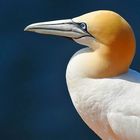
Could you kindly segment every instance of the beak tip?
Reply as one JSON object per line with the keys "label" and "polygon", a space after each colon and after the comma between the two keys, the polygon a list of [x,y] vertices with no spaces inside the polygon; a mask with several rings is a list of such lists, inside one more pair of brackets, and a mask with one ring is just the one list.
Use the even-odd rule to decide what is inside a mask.
{"label": "beak tip", "polygon": [[27,28],[24,28],[24,31],[27,31]]}
{"label": "beak tip", "polygon": [[24,28],[24,31],[34,31],[35,24],[31,24],[27,26]]}
{"label": "beak tip", "polygon": [[27,25],[24,29],[24,31],[30,31],[30,27],[28,26]]}

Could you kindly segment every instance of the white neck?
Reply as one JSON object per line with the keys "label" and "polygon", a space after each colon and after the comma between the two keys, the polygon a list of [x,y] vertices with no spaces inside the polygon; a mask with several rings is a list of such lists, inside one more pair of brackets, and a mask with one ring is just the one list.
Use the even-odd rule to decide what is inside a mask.
{"label": "white neck", "polygon": [[83,75],[83,71],[84,71],[82,67],[79,65],[77,65],[81,63],[77,62],[80,60],[81,62],[82,60],[79,59],[78,56],[84,53],[85,53],[93,51],[89,48],[84,48],[80,50],[73,55],[68,64],[66,72],[66,76],[67,84],[70,85],[72,86],[70,87],[76,87],[79,81],[80,81],[85,78],[87,78]]}

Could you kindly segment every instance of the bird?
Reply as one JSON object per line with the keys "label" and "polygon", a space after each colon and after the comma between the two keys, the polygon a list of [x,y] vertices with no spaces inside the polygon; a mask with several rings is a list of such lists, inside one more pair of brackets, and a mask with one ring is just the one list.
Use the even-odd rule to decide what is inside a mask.
{"label": "bird", "polygon": [[73,104],[80,116],[90,129],[94,131],[102,140],[140,140],[140,73],[130,68],[133,59],[136,51],[136,42],[134,32],[130,24],[119,14],[113,11],[109,10],[99,10],[90,12],[77,17],[71,19],[57,20],[45,22],[40,22],[28,25],[24,30],[38,33],[43,34],[47,34],[60,36],[72,39],[73,41],[86,47],[81,49],[72,56],[68,64],[66,71],[66,80],[69,93]]}

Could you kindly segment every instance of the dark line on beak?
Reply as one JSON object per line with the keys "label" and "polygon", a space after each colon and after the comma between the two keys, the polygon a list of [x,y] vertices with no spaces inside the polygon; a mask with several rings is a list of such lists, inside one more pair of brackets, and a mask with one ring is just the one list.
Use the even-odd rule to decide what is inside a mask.
{"label": "dark line on beak", "polygon": [[45,25],[58,25],[69,24],[73,24],[73,21],[71,19],[72,22],[61,23],[49,24],[42,24]]}
{"label": "dark line on beak", "polygon": [[[73,31],[71,30],[67,30],[55,29],[46,28],[40,27],[34,27],[30,29],[34,29],[47,30],[51,30],[54,31],[52,30],[57,31]],[[58,25],[57,23],[56,25]],[[50,24],[49,23],[49,25],[50,25]],[[53,25],[54,25],[54,24],[53,23]]]}

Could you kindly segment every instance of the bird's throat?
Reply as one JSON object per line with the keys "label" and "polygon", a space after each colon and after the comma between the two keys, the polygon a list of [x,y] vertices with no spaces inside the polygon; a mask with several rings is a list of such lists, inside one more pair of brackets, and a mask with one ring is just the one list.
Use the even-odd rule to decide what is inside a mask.
{"label": "bird's throat", "polygon": [[91,50],[93,49],[85,48],[77,52],[71,59],[68,65],[67,70],[66,76],[71,79],[75,80],[81,78],[105,78],[114,77],[119,75],[128,71],[129,65],[125,65],[125,62],[119,62],[117,58],[121,56],[114,55],[106,49],[100,49],[100,48],[94,51]]}

